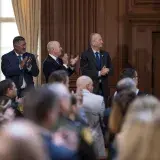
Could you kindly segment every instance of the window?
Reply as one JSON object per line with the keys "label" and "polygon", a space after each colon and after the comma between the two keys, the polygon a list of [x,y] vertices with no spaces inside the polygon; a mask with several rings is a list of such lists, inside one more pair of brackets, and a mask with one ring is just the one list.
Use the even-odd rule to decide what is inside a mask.
{"label": "window", "polygon": [[[0,59],[6,53],[7,53],[13,49],[13,44],[12,42],[14,37],[19,35],[17,27],[15,20],[15,18],[12,6],[12,1],[10,0],[0,0]],[[0,71],[0,81],[4,79],[6,79],[5,78],[1,70]],[[0,61],[1,63],[1,59]]]}

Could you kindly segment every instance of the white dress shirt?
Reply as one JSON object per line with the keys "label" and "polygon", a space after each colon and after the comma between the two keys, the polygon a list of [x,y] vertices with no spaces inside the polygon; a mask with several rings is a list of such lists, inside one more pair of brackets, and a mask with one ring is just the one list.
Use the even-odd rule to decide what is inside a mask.
{"label": "white dress shirt", "polygon": [[[55,56],[51,54],[48,54],[59,64],[57,61],[58,57]],[[69,67],[65,64],[62,65],[66,68],[67,68]]]}

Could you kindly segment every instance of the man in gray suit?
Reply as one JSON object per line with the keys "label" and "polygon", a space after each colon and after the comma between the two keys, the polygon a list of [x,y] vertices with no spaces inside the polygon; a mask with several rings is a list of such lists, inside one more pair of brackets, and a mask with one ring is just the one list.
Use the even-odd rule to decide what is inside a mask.
{"label": "man in gray suit", "polygon": [[91,128],[92,133],[95,144],[95,149],[97,154],[97,158],[100,159],[106,158],[106,154],[105,149],[104,140],[100,123],[100,119],[104,119],[103,118],[105,107],[105,105],[104,100],[102,96],[98,95],[92,93],[93,89],[93,82],[91,78],[87,76],[82,76],[77,79],[77,90],[78,92],[82,92],[83,98],[83,106],[87,116],[88,120],[89,127]]}

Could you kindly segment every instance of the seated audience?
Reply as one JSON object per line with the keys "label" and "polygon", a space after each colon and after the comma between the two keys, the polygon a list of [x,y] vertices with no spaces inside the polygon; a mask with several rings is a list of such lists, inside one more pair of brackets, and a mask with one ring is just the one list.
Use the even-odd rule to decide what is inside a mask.
{"label": "seated audience", "polygon": [[160,129],[160,103],[157,99],[152,96],[149,96],[145,97],[141,97],[136,99],[130,106],[128,111],[121,131],[117,137],[118,151],[118,155],[117,159],[120,160],[156,160],[160,159],[159,145],[160,145],[159,141]]}
{"label": "seated audience", "polygon": [[0,144],[1,142],[0,149],[0,159],[3,160],[49,160],[46,154],[44,146],[42,140],[37,133],[38,133],[38,129],[32,123],[27,121],[22,120],[20,121],[15,121],[11,123],[5,125],[0,131]]}
{"label": "seated audience", "polygon": [[13,81],[9,79],[7,79],[0,82],[0,99],[3,100],[3,99],[8,100],[6,99],[11,100],[11,106],[14,110],[16,118],[17,117],[23,117],[22,110],[23,110],[22,107],[22,99],[18,99],[17,96],[17,89]]}
{"label": "seated audience", "polygon": [[105,148],[103,135],[101,127],[101,121],[103,118],[105,107],[105,105],[104,100],[102,96],[98,95],[92,93],[93,89],[93,82],[91,78],[87,76],[82,76],[78,78],[76,83],[78,92],[79,91],[82,91],[83,99],[83,106],[85,110],[88,120],[89,127],[91,128],[92,133],[95,144],[95,148],[97,157],[98,159],[102,159],[106,157],[106,153]]}

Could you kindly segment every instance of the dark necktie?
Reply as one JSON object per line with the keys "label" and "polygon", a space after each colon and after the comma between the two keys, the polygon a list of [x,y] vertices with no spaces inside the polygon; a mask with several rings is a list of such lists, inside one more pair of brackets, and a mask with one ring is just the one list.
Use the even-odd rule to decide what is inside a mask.
{"label": "dark necktie", "polygon": [[99,72],[101,69],[101,65],[100,54],[97,52],[95,52],[96,57],[96,61]]}
{"label": "dark necktie", "polygon": [[18,56],[17,56],[19,61],[19,65],[21,62],[23,57],[20,55]]}
{"label": "dark necktie", "polygon": [[[19,76],[19,88],[22,86],[23,82],[24,75],[23,70],[21,70],[21,74]],[[23,59],[22,55],[18,55],[20,56],[17,56],[19,61],[19,65],[21,63]]]}
{"label": "dark necktie", "polygon": [[56,61],[59,65],[60,64],[59,61],[58,57],[57,59],[56,57]]}

